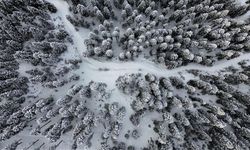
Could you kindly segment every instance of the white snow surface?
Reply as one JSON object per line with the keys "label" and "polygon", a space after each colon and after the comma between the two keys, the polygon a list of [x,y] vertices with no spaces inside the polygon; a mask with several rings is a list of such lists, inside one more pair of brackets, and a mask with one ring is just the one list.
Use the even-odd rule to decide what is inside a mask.
{"label": "white snow surface", "polygon": [[[72,44],[68,44],[68,50],[62,57],[66,59],[73,57],[78,57],[82,59],[81,65],[79,69],[72,72],[77,74],[81,76],[81,79],[75,83],[70,83],[62,87],[57,89],[60,92],[55,92],[54,89],[49,89],[38,85],[31,90],[32,94],[37,93],[37,97],[46,97],[49,95],[53,95],[56,99],[65,94],[65,90],[66,91],[74,84],[86,84],[93,80],[93,81],[106,83],[108,86],[108,90],[112,90],[112,95],[108,102],[119,102],[119,104],[126,107],[127,111],[127,115],[124,120],[124,128],[122,131],[120,138],[128,144],[135,145],[137,149],[145,146],[150,138],[156,138],[157,136],[152,127],[150,129],[149,124],[152,126],[152,119],[159,119],[160,115],[156,113],[147,114],[147,117],[144,117],[139,127],[134,127],[129,120],[129,116],[133,113],[133,111],[130,106],[132,100],[129,96],[122,94],[115,86],[115,80],[120,76],[126,74],[137,73],[141,73],[145,74],[150,73],[157,75],[159,77],[166,77],[178,75],[181,73],[184,77],[188,78],[192,78],[192,76],[186,74],[185,70],[199,70],[211,73],[217,73],[226,67],[238,65],[236,64],[242,60],[246,60],[250,58],[250,53],[242,55],[236,58],[230,60],[226,60],[218,62],[211,67],[204,66],[196,64],[189,64],[188,66],[184,66],[169,70],[165,67],[155,63],[142,58],[138,60],[126,62],[112,61],[100,61],[82,56],[86,48],[83,41],[87,38],[90,31],[87,29],[81,28],[77,31],[73,25],[67,20],[66,16],[72,13],[68,10],[69,6],[67,2],[62,0],[46,0],[55,5],[58,10],[57,13],[53,14],[52,17],[54,20],[56,25],[63,25],[65,30],[69,33],[74,43]],[[141,134],[140,138],[136,140],[131,138],[127,140],[123,136],[128,130],[132,130],[137,128]],[[79,147],[79,149],[94,150],[98,149],[100,145],[97,138],[101,136],[97,134],[94,137],[92,141],[93,146],[91,148],[87,148]],[[71,144],[72,140],[65,138],[63,143],[57,149],[63,150],[67,150]],[[24,72],[32,68],[32,66],[26,64],[22,64],[19,68],[21,75],[27,76],[28,75]],[[26,142],[30,140],[32,136],[27,137],[28,133],[24,133],[18,136],[22,136]],[[44,137],[39,138],[44,142],[49,143]],[[244,4],[246,0],[241,0],[239,4]],[[106,71],[100,71],[100,69],[109,69]]]}
{"label": "white snow surface", "polygon": [[236,2],[240,5],[245,5],[247,0],[237,0]]}
{"label": "white snow surface", "polygon": [[[243,60],[250,58],[250,54],[244,54],[237,58],[225,61],[221,61],[215,64],[211,67],[204,66],[196,64],[190,64],[186,66],[181,67],[170,70],[167,70],[166,67],[160,65],[142,58],[138,60],[125,62],[113,61],[100,61],[90,58],[85,57],[82,55],[86,49],[86,48],[83,42],[87,37],[89,32],[86,30],[82,30],[76,31],[73,25],[66,19],[66,15],[70,15],[70,12],[68,10],[68,5],[66,2],[58,0],[50,0],[58,9],[57,15],[61,17],[66,30],[70,33],[76,47],[78,53],[82,59],[82,63],[80,67],[76,72],[77,74],[81,75],[83,82],[87,83],[91,81],[102,82],[106,83],[108,85],[108,89],[113,90],[110,102],[117,101],[122,105],[126,107],[128,112],[125,118],[125,127],[123,130],[124,134],[127,130],[131,130],[135,127],[130,123],[129,118],[133,111],[130,107],[131,101],[129,97],[123,94],[115,88],[115,81],[118,77],[127,73],[129,74],[134,73],[141,73],[145,74],[150,73],[154,74],[160,77],[162,76],[166,77],[178,75],[181,72],[188,70],[195,69],[212,73],[218,72],[220,70],[226,67],[233,65],[237,65],[237,63]],[[142,135],[138,140],[127,140],[123,137],[120,137],[124,140],[129,144],[136,145],[136,148],[140,148],[146,145],[150,137],[156,138],[156,134],[154,133],[153,129],[148,127],[150,123],[152,126],[152,119],[157,119],[161,117],[156,114],[149,114],[143,119],[138,128]],[[97,149],[99,144],[98,143],[93,143],[93,146],[89,149],[93,150]],[[98,69],[109,69],[106,71],[101,71]]]}
{"label": "white snow surface", "polygon": [[[167,70],[167,68],[161,65],[142,58],[138,60],[125,62],[113,61],[100,61],[90,58],[84,57],[83,54],[86,50],[86,46],[84,45],[84,41],[87,37],[89,32],[85,28],[85,30],[76,31],[74,27],[66,18],[67,15],[71,15],[68,9],[69,6],[67,2],[59,0],[47,0],[58,8],[58,12],[54,15],[61,17],[66,31],[71,34],[71,36],[74,40],[74,47],[75,45],[79,55],[81,57],[83,62],[80,69],[76,71],[79,73],[84,72],[83,78],[89,81],[93,80],[102,82],[106,83],[111,86],[113,86],[115,81],[120,75],[124,75],[126,73],[138,73],[138,72],[146,74],[147,73],[152,73],[159,76],[164,76],[166,77],[175,75],[180,72],[187,70],[191,70],[196,69],[203,71],[216,72],[228,66],[235,65],[239,62],[250,58],[250,53],[244,54],[236,58],[230,60],[226,60],[218,62],[211,67],[197,64],[190,64],[186,66],[179,67],[171,70]],[[101,71],[98,69],[108,69],[108,71]]]}

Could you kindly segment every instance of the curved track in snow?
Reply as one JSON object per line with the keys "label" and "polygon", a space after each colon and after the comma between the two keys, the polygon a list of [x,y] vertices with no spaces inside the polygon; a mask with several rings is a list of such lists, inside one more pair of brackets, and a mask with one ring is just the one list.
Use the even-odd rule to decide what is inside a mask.
{"label": "curved track in snow", "polygon": [[[58,11],[53,17],[60,17],[62,22],[61,22],[64,26],[66,31],[70,34],[78,51],[78,53],[81,57],[83,61],[81,68],[76,72],[84,72],[86,78],[90,80],[96,79],[105,82],[115,82],[110,80],[115,80],[119,76],[128,73],[139,73],[137,72],[146,73],[151,73],[155,74],[159,76],[171,76],[183,71],[188,70],[199,70],[209,72],[216,72],[232,65],[237,65],[237,63],[243,60],[250,59],[250,53],[246,53],[236,58],[229,60],[224,60],[216,62],[212,67],[195,64],[190,64],[186,66],[183,66],[176,68],[170,70],[163,66],[147,60],[143,59],[138,60],[134,61],[123,62],[115,61],[114,62],[108,61],[100,61],[82,56],[82,55],[86,48],[83,41],[87,38],[89,32],[86,31],[81,33],[77,31],[73,25],[67,20],[66,15],[70,15],[69,6],[67,2],[58,0],[48,0],[52,3],[57,7]],[[105,71],[100,71],[100,69],[108,69]]]}
{"label": "curved track in snow", "polygon": [[[82,63],[80,64],[80,68],[71,72],[75,73],[81,76],[81,80],[77,81],[77,83],[71,83],[57,89],[57,90],[62,92],[57,92],[53,89],[49,89],[35,84],[34,90],[31,88],[31,95],[35,95],[38,97],[46,97],[49,95],[53,95],[56,99],[61,97],[63,92],[67,91],[73,84],[82,84],[82,82],[87,83],[92,80],[96,82],[102,82],[108,84],[108,90],[114,89],[112,91],[112,95],[108,102],[113,102],[118,101],[122,106],[126,106],[127,112],[128,110],[125,120],[126,126],[124,130],[125,131],[129,130],[130,124],[129,115],[133,114],[133,111],[130,106],[132,101],[130,97],[121,93],[115,86],[115,82],[118,77],[125,74],[137,73],[141,73],[145,74],[150,73],[154,74],[160,77],[164,77],[175,76],[182,72],[185,78],[193,78],[193,76],[184,71],[189,70],[198,70],[211,73],[219,73],[219,71],[227,67],[237,65],[240,61],[250,59],[250,53],[246,53],[236,58],[229,60],[223,60],[215,63],[212,67],[204,66],[197,64],[190,64],[186,66],[182,66],[174,69],[168,70],[165,66],[149,61],[145,59],[141,59],[133,61],[122,62],[118,61],[99,61],[92,58],[85,57],[82,55],[86,48],[84,44],[84,40],[88,37],[89,29],[80,29],[78,32],[75,28],[67,19],[67,15],[71,15],[71,12],[69,10],[69,6],[67,2],[63,0],[46,0],[55,5],[58,11],[52,15],[55,24],[60,26],[63,25],[65,29],[70,35],[74,43],[69,45],[69,48],[67,53],[67,57],[72,55],[76,56],[76,55],[82,59]],[[148,140],[152,137],[156,137],[155,132],[147,125],[152,122],[153,118],[157,118],[157,114],[147,114],[147,117],[145,117],[140,125],[140,127],[144,132],[140,139],[128,141],[128,144],[137,145],[139,146],[146,145]],[[19,70],[22,76],[27,76],[25,71],[33,68],[33,66],[26,64],[22,64]],[[63,146],[68,146],[71,141],[67,139],[65,145],[61,145],[60,149],[66,148]],[[27,135],[24,134],[22,135],[25,139]],[[98,144],[94,146],[98,147]],[[97,149],[96,147],[91,149]]]}

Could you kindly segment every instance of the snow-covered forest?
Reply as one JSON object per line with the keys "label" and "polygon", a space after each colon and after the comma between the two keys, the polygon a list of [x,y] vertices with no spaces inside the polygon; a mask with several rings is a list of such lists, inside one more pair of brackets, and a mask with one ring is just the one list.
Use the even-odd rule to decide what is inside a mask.
{"label": "snow-covered forest", "polygon": [[7,150],[250,150],[250,0],[245,0],[0,0],[0,150]]}

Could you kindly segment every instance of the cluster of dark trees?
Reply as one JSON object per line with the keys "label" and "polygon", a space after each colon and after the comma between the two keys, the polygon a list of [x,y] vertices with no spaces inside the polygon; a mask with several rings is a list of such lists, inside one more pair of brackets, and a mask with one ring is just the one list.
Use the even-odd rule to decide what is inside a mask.
{"label": "cluster of dark trees", "polygon": [[226,72],[221,75],[215,75],[196,70],[188,71],[196,77],[186,80],[178,76],[172,76],[167,78],[163,77],[159,78],[152,74],[127,74],[118,78],[116,82],[117,87],[126,94],[132,95],[133,99],[131,106],[135,112],[130,117],[132,124],[136,126],[140,126],[140,120],[148,113],[155,111],[159,112],[163,117],[154,120],[154,131],[159,135],[158,139],[153,139],[149,141],[149,146],[144,150],[159,149],[243,149],[247,150],[250,146],[250,110],[250,92],[243,92],[242,89],[236,86],[244,85],[248,88],[250,82],[249,65],[243,63],[242,67],[236,71],[230,71]]}
{"label": "cluster of dark trees", "polygon": [[[74,15],[69,20],[76,26],[82,26],[86,27],[86,23],[92,31],[85,43],[87,47],[87,56],[94,57],[104,57],[108,58],[117,57],[121,60],[132,60],[140,56],[140,54],[144,54],[154,61],[165,65],[169,68],[173,68],[193,62],[205,65],[213,65],[214,62],[221,59],[231,59],[238,56],[243,52],[247,52],[250,50],[249,41],[250,22],[239,23],[235,18],[246,13],[250,8],[249,4],[243,5],[237,5],[235,0],[223,0],[219,1],[215,0],[205,0],[201,1],[193,0],[160,0],[162,1],[146,0],[139,1],[131,0],[118,0],[108,1],[104,0],[78,1],[69,0],[71,4],[71,8]],[[121,28],[117,23],[121,25]]]}
{"label": "cluster of dark trees", "polygon": [[[79,85],[73,85],[66,94],[62,94],[62,97],[56,100],[52,96],[45,98],[38,98],[36,102],[32,102],[23,106],[24,98],[16,101],[8,101],[0,104],[1,117],[0,128],[0,140],[3,141],[9,139],[22,131],[27,132],[26,127],[30,126],[33,129],[29,132],[33,136],[43,135],[52,143],[56,142],[66,133],[71,132],[72,136],[71,138],[74,142],[71,149],[76,149],[78,144],[79,145],[91,146],[91,139],[94,133],[94,129],[98,123],[98,125],[106,124],[105,127],[113,130],[113,139],[115,140],[119,133],[116,128],[117,122],[121,123],[126,111],[124,107],[119,107],[116,111],[115,105],[119,104],[113,104],[109,107],[107,103],[104,109],[104,104],[110,93],[106,89],[106,84],[91,82],[87,86]],[[103,106],[99,108],[94,108],[97,109],[95,113],[89,108],[88,103],[100,102],[103,101]],[[13,147],[11,150],[17,149],[19,145],[23,146],[21,141],[15,141],[6,147],[6,149]],[[29,124],[36,118],[37,125],[33,124],[35,123]],[[52,147],[57,147],[57,145],[52,145]],[[100,112],[100,114],[95,114],[96,112]],[[102,108],[104,112],[101,112]],[[110,137],[105,137],[106,139]]]}
{"label": "cluster of dark trees", "polygon": [[70,64],[70,66],[57,67],[57,69],[53,69],[52,67],[44,67],[40,69],[37,68],[26,71],[26,73],[30,75],[29,77],[29,81],[33,84],[40,84],[45,87],[52,88],[56,88],[61,87],[68,83],[72,81],[76,81],[80,79],[80,76],[76,74],[67,74],[72,70],[78,67],[78,65],[76,64]]}
{"label": "cluster of dark trees", "polygon": [[1,23],[0,32],[0,50],[0,85],[1,93],[0,91],[1,98],[10,99],[21,96],[27,93],[28,89],[28,84],[27,86],[28,79],[25,77],[20,77],[18,72],[19,66],[19,61],[26,61],[35,65],[51,65],[59,60],[58,56],[65,51],[67,47],[64,43],[68,35],[65,30],[55,30],[55,26],[51,20],[49,13],[54,13],[58,10],[51,4],[45,1],[41,0],[29,0],[25,1],[21,0],[4,0],[0,2],[0,25]]}
{"label": "cluster of dark trees", "polygon": [[[2,0],[0,3],[0,60],[0,98],[1,102],[0,105],[1,109],[0,122],[0,140],[4,141],[14,136],[25,129],[28,125],[28,123],[35,119],[37,113],[40,111],[44,112],[52,106],[51,98],[39,100],[38,107],[33,101],[31,105],[26,105],[24,96],[28,91],[28,86],[29,78],[20,76],[19,71],[19,63],[25,61],[34,65],[41,65],[45,66],[50,65],[60,60],[58,56],[68,48],[64,43],[68,37],[68,33],[62,29],[57,30],[51,20],[50,13],[54,13],[58,10],[53,5],[43,0]],[[23,142],[15,141],[5,148],[6,149],[14,150]],[[49,73],[48,69],[44,69],[47,75],[42,74],[43,76],[38,77],[33,81],[40,80],[48,80]],[[34,74],[41,75],[42,71],[36,70],[32,70]],[[75,80],[77,77],[73,77]]]}
{"label": "cluster of dark trees", "polygon": [[[33,136],[44,135],[53,145],[48,149],[55,150],[62,142],[61,138],[70,131],[73,142],[71,148],[76,150],[79,145],[91,146],[93,137],[97,128],[103,129],[100,137],[102,150],[135,150],[134,145],[127,145],[125,141],[120,141],[121,136],[129,137],[121,134],[127,109],[117,102],[107,103],[110,94],[105,83],[97,83],[93,81],[86,85],[73,85],[66,93],[62,93],[59,99],[55,99],[51,96],[46,98],[34,99],[29,103],[25,103],[25,95],[28,91],[28,81],[34,84],[41,83],[44,87],[55,88],[61,87],[69,82],[79,80],[81,76],[74,74],[67,79],[63,77],[73,69],[77,69],[82,60],[69,60],[65,63],[70,65],[53,70],[53,66],[61,60],[59,56],[68,49],[65,42],[70,42],[69,34],[64,30],[56,27],[50,17],[50,13],[57,13],[57,8],[44,0],[0,0],[0,7],[0,141],[5,141],[15,136],[29,127],[33,129],[29,132]],[[66,17],[75,27],[91,28],[89,38],[84,41],[87,47],[86,55],[90,57],[105,57],[109,59],[116,57],[122,60],[132,60],[144,54],[154,61],[165,65],[169,68],[173,68],[193,62],[205,65],[210,65],[221,59],[230,59],[238,56],[242,53],[250,51],[250,21],[239,23],[234,18],[244,14],[250,9],[249,4],[243,5],[236,5],[234,0],[133,0],[92,0],[88,1],[76,0],[67,0],[73,15]],[[224,72],[220,75],[210,74],[195,70],[188,71],[196,78],[185,80],[181,76],[159,77],[153,74],[127,74],[116,79],[116,87],[126,94],[132,96],[133,100],[130,107],[135,111],[130,117],[131,123],[136,127],[140,126],[142,118],[148,113],[157,112],[162,116],[154,120],[154,130],[159,138],[148,140],[148,146],[143,150],[188,149],[231,149],[248,150],[250,146],[250,94],[236,87],[250,87],[250,66],[242,61],[240,69],[232,69],[232,72]],[[40,65],[41,67],[32,69],[26,72],[30,78],[20,76],[18,70],[20,61],[30,63],[35,66]],[[22,140],[16,140],[4,148],[8,150],[14,150],[23,147]],[[140,128],[132,130],[131,135],[136,141],[140,136]],[[41,150],[45,143],[41,143],[35,150]],[[40,140],[35,140],[32,144],[24,149],[28,149]],[[32,120],[36,120],[37,125],[33,124]]]}

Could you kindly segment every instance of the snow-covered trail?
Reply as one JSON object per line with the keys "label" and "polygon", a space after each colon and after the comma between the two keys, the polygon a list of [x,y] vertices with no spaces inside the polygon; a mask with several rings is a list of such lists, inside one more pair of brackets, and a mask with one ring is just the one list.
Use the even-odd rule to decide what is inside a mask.
{"label": "snow-covered trail", "polygon": [[239,61],[250,59],[250,53],[246,53],[236,58],[228,60],[224,60],[217,62],[212,66],[206,66],[198,64],[190,64],[186,66],[182,66],[177,68],[172,69],[168,69],[164,66],[160,64],[157,64],[153,62],[143,59],[138,60],[129,62],[113,62],[109,61],[103,62],[88,58],[84,58],[83,61],[84,63],[88,64],[91,69],[98,70],[101,68],[105,68],[110,69],[106,72],[129,71],[137,71],[139,70],[143,72],[154,72],[158,74],[166,75],[172,72],[175,73],[187,70],[195,70],[195,69],[203,71],[211,72],[215,72],[223,69],[232,65],[236,65]]}
{"label": "snow-covered trail", "polygon": [[[84,59],[80,69],[76,72],[84,72],[84,76],[83,78],[88,81],[94,80],[107,83],[109,86],[113,87],[115,83],[115,81],[118,77],[127,73],[131,74],[132,73],[141,73],[145,74],[150,73],[157,75],[155,76],[164,77],[168,77],[177,75],[181,72],[185,72],[187,70],[198,70],[207,72],[212,73],[216,73],[225,68],[233,65],[233,66],[237,65],[240,61],[250,59],[250,53],[246,54],[244,54],[236,58],[230,60],[226,60],[218,62],[211,67],[199,65],[200,64],[191,64],[173,69],[169,70],[165,68],[165,67],[146,60],[135,61],[131,62],[102,62],[95,60],[87,58]],[[105,68],[109,69],[105,71],[99,71],[100,68]]]}
{"label": "snow-covered trail", "polygon": [[[240,56],[231,60],[223,61],[218,62],[211,67],[207,66],[203,66],[198,64],[189,64],[188,66],[184,66],[169,70],[167,69],[163,66],[147,60],[142,59],[140,60],[129,62],[122,62],[114,61],[116,62],[106,61],[100,61],[90,58],[84,57],[82,56],[83,63],[84,63],[81,71],[88,72],[90,69],[92,73],[96,71],[96,73],[104,75],[103,74],[99,69],[102,68],[106,68],[109,70],[107,71],[101,71],[105,74],[109,75],[113,73],[116,74],[119,72],[125,73],[128,72],[133,72],[135,73],[139,71],[141,72],[148,73],[154,73],[162,76],[166,76],[173,75],[179,72],[187,70],[196,69],[203,71],[214,72],[214,71],[218,71],[224,68],[229,66],[234,65],[243,60],[248,59],[250,58],[250,53],[246,54],[243,54]],[[85,33],[85,35],[81,35],[78,31],[76,31],[73,25],[67,20],[66,16],[70,14],[69,10],[69,6],[67,2],[59,0],[50,0],[50,2],[54,4],[58,9],[57,15],[61,17],[64,24],[65,28],[72,36],[74,42],[74,46],[76,46],[80,56],[84,52],[86,48],[84,44],[84,41],[87,36],[88,33]],[[100,76],[98,77],[102,77],[104,76]]]}
{"label": "snow-covered trail", "polygon": [[68,33],[73,35],[72,38],[74,42],[74,46],[75,46],[79,49],[77,50],[81,50],[81,48],[85,47],[84,42],[84,40],[78,40],[83,38],[82,37],[78,31],[77,33],[75,27],[71,24],[67,18],[68,15],[70,15],[69,6],[67,2],[62,0],[49,0],[47,1],[55,5],[57,9],[57,13],[53,14],[52,17],[57,17],[59,16],[62,20],[60,21],[62,21],[65,28],[65,29]]}
{"label": "snow-covered trail", "polygon": [[[191,64],[173,69],[169,70],[162,65],[157,64],[144,59],[129,62],[109,61],[100,61],[90,58],[85,57],[81,54],[86,50],[86,46],[84,45],[84,41],[87,37],[89,32],[88,33],[86,29],[82,32],[76,31],[75,27],[67,20],[66,16],[71,15],[69,10],[69,6],[67,2],[60,0],[47,0],[52,3],[57,7],[58,11],[54,16],[62,18],[61,22],[64,26],[66,31],[71,35],[79,55],[82,59],[83,63],[81,65],[80,69],[77,70],[76,73],[80,74],[84,72],[83,78],[85,81],[89,81],[93,80],[97,81],[104,82],[111,86],[114,86],[115,80],[121,75],[128,73],[152,73],[158,76],[162,76],[167,77],[175,75],[186,70],[194,70],[192,69],[199,70],[209,72],[217,72],[221,70],[226,67],[233,65],[237,65],[237,63],[243,60],[250,59],[250,53],[243,54],[236,58],[230,60],[226,60],[220,61],[215,64],[211,67],[197,64]],[[107,69],[104,71],[100,71],[100,69]]]}
{"label": "snow-covered trail", "polygon": [[[190,64],[186,66],[179,67],[171,70],[166,69],[166,67],[144,59],[133,61],[124,62],[116,61],[100,61],[90,58],[85,57],[82,55],[86,48],[84,44],[84,40],[88,37],[89,30],[81,28],[79,31],[76,31],[75,27],[69,22],[66,16],[72,14],[69,10],[69,6],[67,2],[63,0],[46,0],[55,5],[58,10],[56,14],[52,14],[52,16],[55,20],[55,24],[60,26],[63,25],[66,31],[70,34],[73,41],[73,45],[70,44],[66,57],[69,58],[73,55],[81,57],[82,61],[83,61],[79,69],[72,72],[81,75],[81,80],[66,85],[56,90],[61,92],[55,92],[55,90],[42,87],[42,86],[35,87],[33,91],[31,88],[31,95],[36,95],[41,98],[42,97],[46,97],[49,95],[53,95],[55,99],[59,98],[74,84],[81,84],[85,83],[87,84],[92,80],[96,82],[102,82],[107,84],[109,90],[112,89],[112,96],[108,102],[115,102],[119,101],[122,106],[126,106],[127,111],[127,115],[125,119],[125,126],[123,132],[134,129],[130,122],[129,117],[133,112],[130,106],[132,99],[128,95],[124,95],[115,87],[115,82],[118,77],[127,73],[129,74],[134,73],[144,73],[142,74],[150,73],[154,74],[160,77],[162,76],[164,77],[175,76],[182,72],[186,79],[191,76],[184,70],[190,70],[194,69],[208,72],[215,73],[228,66],[235,65],[239,62],[246,59],[250,59],[250,54],[244,54],[239,57],[230,60],[226,60],[218,62],[211,67],[204,66],[196,64]],[[148,114],[142,121],[140,128],[143,132],[141,137],[136,140],[131,139],[126,142],[132,145],[136,145],[137,149],[140,149],[142,146],[147,145],[147,141],[151,138],[157,138],[156,133],[152,129],[148,127],[148,123],[152,125],[152,120],[158,117],[157,114]],[[28,75],[24,72],[27,70],[32,69],[32,66],[26,64],[22,64],[20,68],[21,75],[26,76]],[[64,141],[57,149],[68,149],[71,141],[65,138]],[[99,146],[97,141],[89,150],[96,150]],[[47,144],[46,140],[41,137],[41,141],[45,141]],[[95,136],[100,137],[99,134]],[[105,72],[104,69],[108,69]],[[59,16],[61,20],[58,19]],[[24,134],[24,138],[26,138]],[[103,71],[99,70],[102,69]]]}

